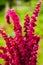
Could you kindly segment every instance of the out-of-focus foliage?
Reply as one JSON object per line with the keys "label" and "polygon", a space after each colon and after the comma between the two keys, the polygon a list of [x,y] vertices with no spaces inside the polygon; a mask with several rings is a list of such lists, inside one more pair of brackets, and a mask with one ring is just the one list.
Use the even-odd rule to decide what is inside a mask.
{"label": "out-of-focus foliage", "polygon": [[0,0],[0,5],[5,5],[5,0]]}
{"label": "out-of-focus foliage", "polygon": [[8,2],[10,7],[14,4],[14,0],[6,0],[6,2]]}
{"label": "out-of-focus foliage", "polygon": [[14,0],[0,0],[0,10],[1,10],[5,7],[7,2],[8,2],[10,7],[14,4]]}
{"label": "out-of-focus foliage", "polygon": [[30,1],[32,0],[23,0],[26,2]]}
{"label": "out-of-focus foliage", "polygon": [[0,0],[0,10],[2,10],[5,6],[5,0]]}

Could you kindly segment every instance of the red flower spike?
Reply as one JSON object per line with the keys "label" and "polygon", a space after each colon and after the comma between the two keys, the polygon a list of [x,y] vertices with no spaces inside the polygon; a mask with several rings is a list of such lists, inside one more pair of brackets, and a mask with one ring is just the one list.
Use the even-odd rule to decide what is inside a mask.
{"label": "red flower spike", "polygon": [[[19,23],[19,18],[17,14],[16,14],[14,10],[11,9],[7,11],[5,17],[8,24],[10,24],[10,18],[11,18],[14,25],[13,26],[15,34],[14,37],[8,36],[4,31],[0,30],[0,33],[4,39],[6,43],[6,47],[4,47],[0,46],[0,50],[3,50],[1,51],[3,52],[0,51],[0,58],[3,58],[4,60],[4,65],[36,65],[37,59],[37,53],[38,47],[38,43],[40,39],[40,37],[39,36],[34,34],[34,27],[36,26],[35,21],[36,21],[36,17],[37,17],[39,12],[39,8],[41,4],[41,2],[38,2],[35,8],[31,17],[31,21],[29,16],[27,13],[24,20],[25,20],[24,25],[24,30],[25,34],[23,37],[22,32],[22,28],[20,24]],[[1,64],[0,63],[0,65],[1,65]]]}
{"label": "red flower spike", "polygon": [[38,17],[39,10],[41,3],[42,2],[38,2],[36,5],[36,6],[31,17],[32,19],[32,21],[33,19],[35,23],[36,20],[37,15]]}
{"label": "red flower spike", "polygon": [[5,16],[7,23],[10,23],[9,18],[11,18],[13,22],[14,26],[14,30],[15,32],[19,30],[21,33],[22,31],[21,30],[22,28],[20,24],[19,23],[19,18],[15,12],[13,11],[15,10],[10,9],[12,10],[9,10],[7,11]]}
{"label": "red flower spike", "polygon": [[[26,33],[24,37],[25,38],[26,47],[29,50],[29,53],[30,55],[29,55],[29,58],[28,58],[29,62],[27,63],[27,65],[36,65],[36,61],[37,61],[36,54],[37,54],[37,50],[38,50],[38,43],[40,39],[40,37],[37,35],[36,36],[34,35],[34,28],[33,27],[35,27],[37,25],[35,24],[36,18],[38,16],[38,13],[39,13],[39,8],[41,3],[40,2],[36,5],[37,8],[35,8],[34,12],[33,12],[33,15],[31,16],[31,20],[28,21],[27,23],[27,17],[25,17],[25,22],[26,24],[24,24],[24,28],[25,28],[24,32]],[[30,58],[31,58],[31,61],[30,61]],[[33,56],[35,56],[33,57]],[[29,18],[29,17],[28,18]],[[27,24],[27,25],[26,24]],[[35,57],[35,58],[34,58]],[[34,59],[34,60],[33,59]]]}

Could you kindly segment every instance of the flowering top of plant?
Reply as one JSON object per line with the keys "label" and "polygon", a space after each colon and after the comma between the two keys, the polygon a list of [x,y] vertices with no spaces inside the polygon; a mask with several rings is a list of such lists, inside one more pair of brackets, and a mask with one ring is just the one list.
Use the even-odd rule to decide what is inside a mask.
{"label": "flowering top of plant", "polygon": [[[36,18],[38,15],[41,2],[38,2],[36,5],[36,6],[31,17],[28,16],[30,15],[26,14],[24,21],[25,20],[24,26],[24,30],[25,34],[23,37],[22,32],[22,28],[20,24],[19,23],[19,18],[17,14],[16,14],[14,10],[11,9],[7,11],[5,17],[8,24],[10,24],[10,17],[12,19],[14,27],[13,25],[14,30],[13,28],[15,34],[14,37],[9,36],[11,37],[9,37],[4,31],[0,30],[0,33],[4,39],[6,43],[6,47],[4,47],[0,46],[0,50],[4,51],[2,52],[0,52],[0,58],[3,58],[4,60],[4,64],[7,65],[36,65],[37,59],[37,54],[36,56],[38,48],[38,44],[40,37],[39,36],[34,34],[34,27],[37,25],[35,24]],[[31,18],[31,21],[30,19]],[[1,64],[0,63],[0,65],[1,65]]]}

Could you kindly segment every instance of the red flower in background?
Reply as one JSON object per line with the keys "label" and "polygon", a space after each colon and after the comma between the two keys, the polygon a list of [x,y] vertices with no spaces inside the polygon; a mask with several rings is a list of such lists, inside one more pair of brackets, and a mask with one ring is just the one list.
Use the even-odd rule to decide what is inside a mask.
{"label": "red flower in background", "polygon": [[[26,14],[24,21],[25,19],[24,28],[25,35],[23,37],[22,32],[22,28],[20,24],[19,23],[19,19],[18,15],[13,11],[15,10],[11,10],[13,9],[7,11],[5,16],[6,18],[7,23],[10,24],[10,17],[12,19],[14,27],[13,25],[14,34],[15,33],[14,37],[8,36],[4,31],[0,30],[0,33],[4,39],[6,43],[6,47],[4,47],[0,46],[0,50],[4,51],[2,52],[0,52],[0,58],[3,58],[4,60],[5,65],[36,65],[37,59],[37,54],[36,56],[38,48],[38,43],[40,39],[40,37],[39,36],[34,34],[34,27],[37,25],[35,24],[36,18],[38,15],[41,2],[38,2],[36,5],[36,6],[31,17],[28,16],[28,14]],[[31,18],[31,19],[30,20],[30,18]],[[1,65],[1,64],[0,63],[0,65]]]}

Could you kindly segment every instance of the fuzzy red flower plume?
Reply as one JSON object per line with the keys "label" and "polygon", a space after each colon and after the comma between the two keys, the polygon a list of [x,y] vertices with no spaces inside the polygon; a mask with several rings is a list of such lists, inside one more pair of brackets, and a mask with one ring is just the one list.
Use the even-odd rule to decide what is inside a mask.
{"label": "fuzzy red flower plume", "polygon": [[[13,29],[15,34],[14,37],[9,36],[11,37],[9,37],[4,31],[0,30],[0,33],[4,39],[6,43],[6,47],[4,47],[0,46],[0,50],[4,51],[2,52],[0,52],[0,58],[3,58],[4,60],[5,65],[36,65],[37,59],[37,54],[36,56],[38,48],[38,43],[40,39],[40,37],[39,36],[34,34],[34,28],[32,28],[36,26],[35,22],[36,20],[37,15],[38,17],[39,10],[41,3],[42,2],[38,2],[36,5],[36,6],[31,17],[28,16],[30,15],[26,14],[24,21],[25,19],[24,27],[25,31],[24,29],[25,34],[23,37],[22,32],[22,28],[20,24],[19,23],[19,19],[18,15],[14,12],[15,11],[11,9],[6,12],[5,17],[8,24],[12,23],[10,21],[10,17],[12,19],[13,25]],[[31,21],[30,19],[31,18]],[[0,65],[1,65],[1,64],[0,63]]]}

